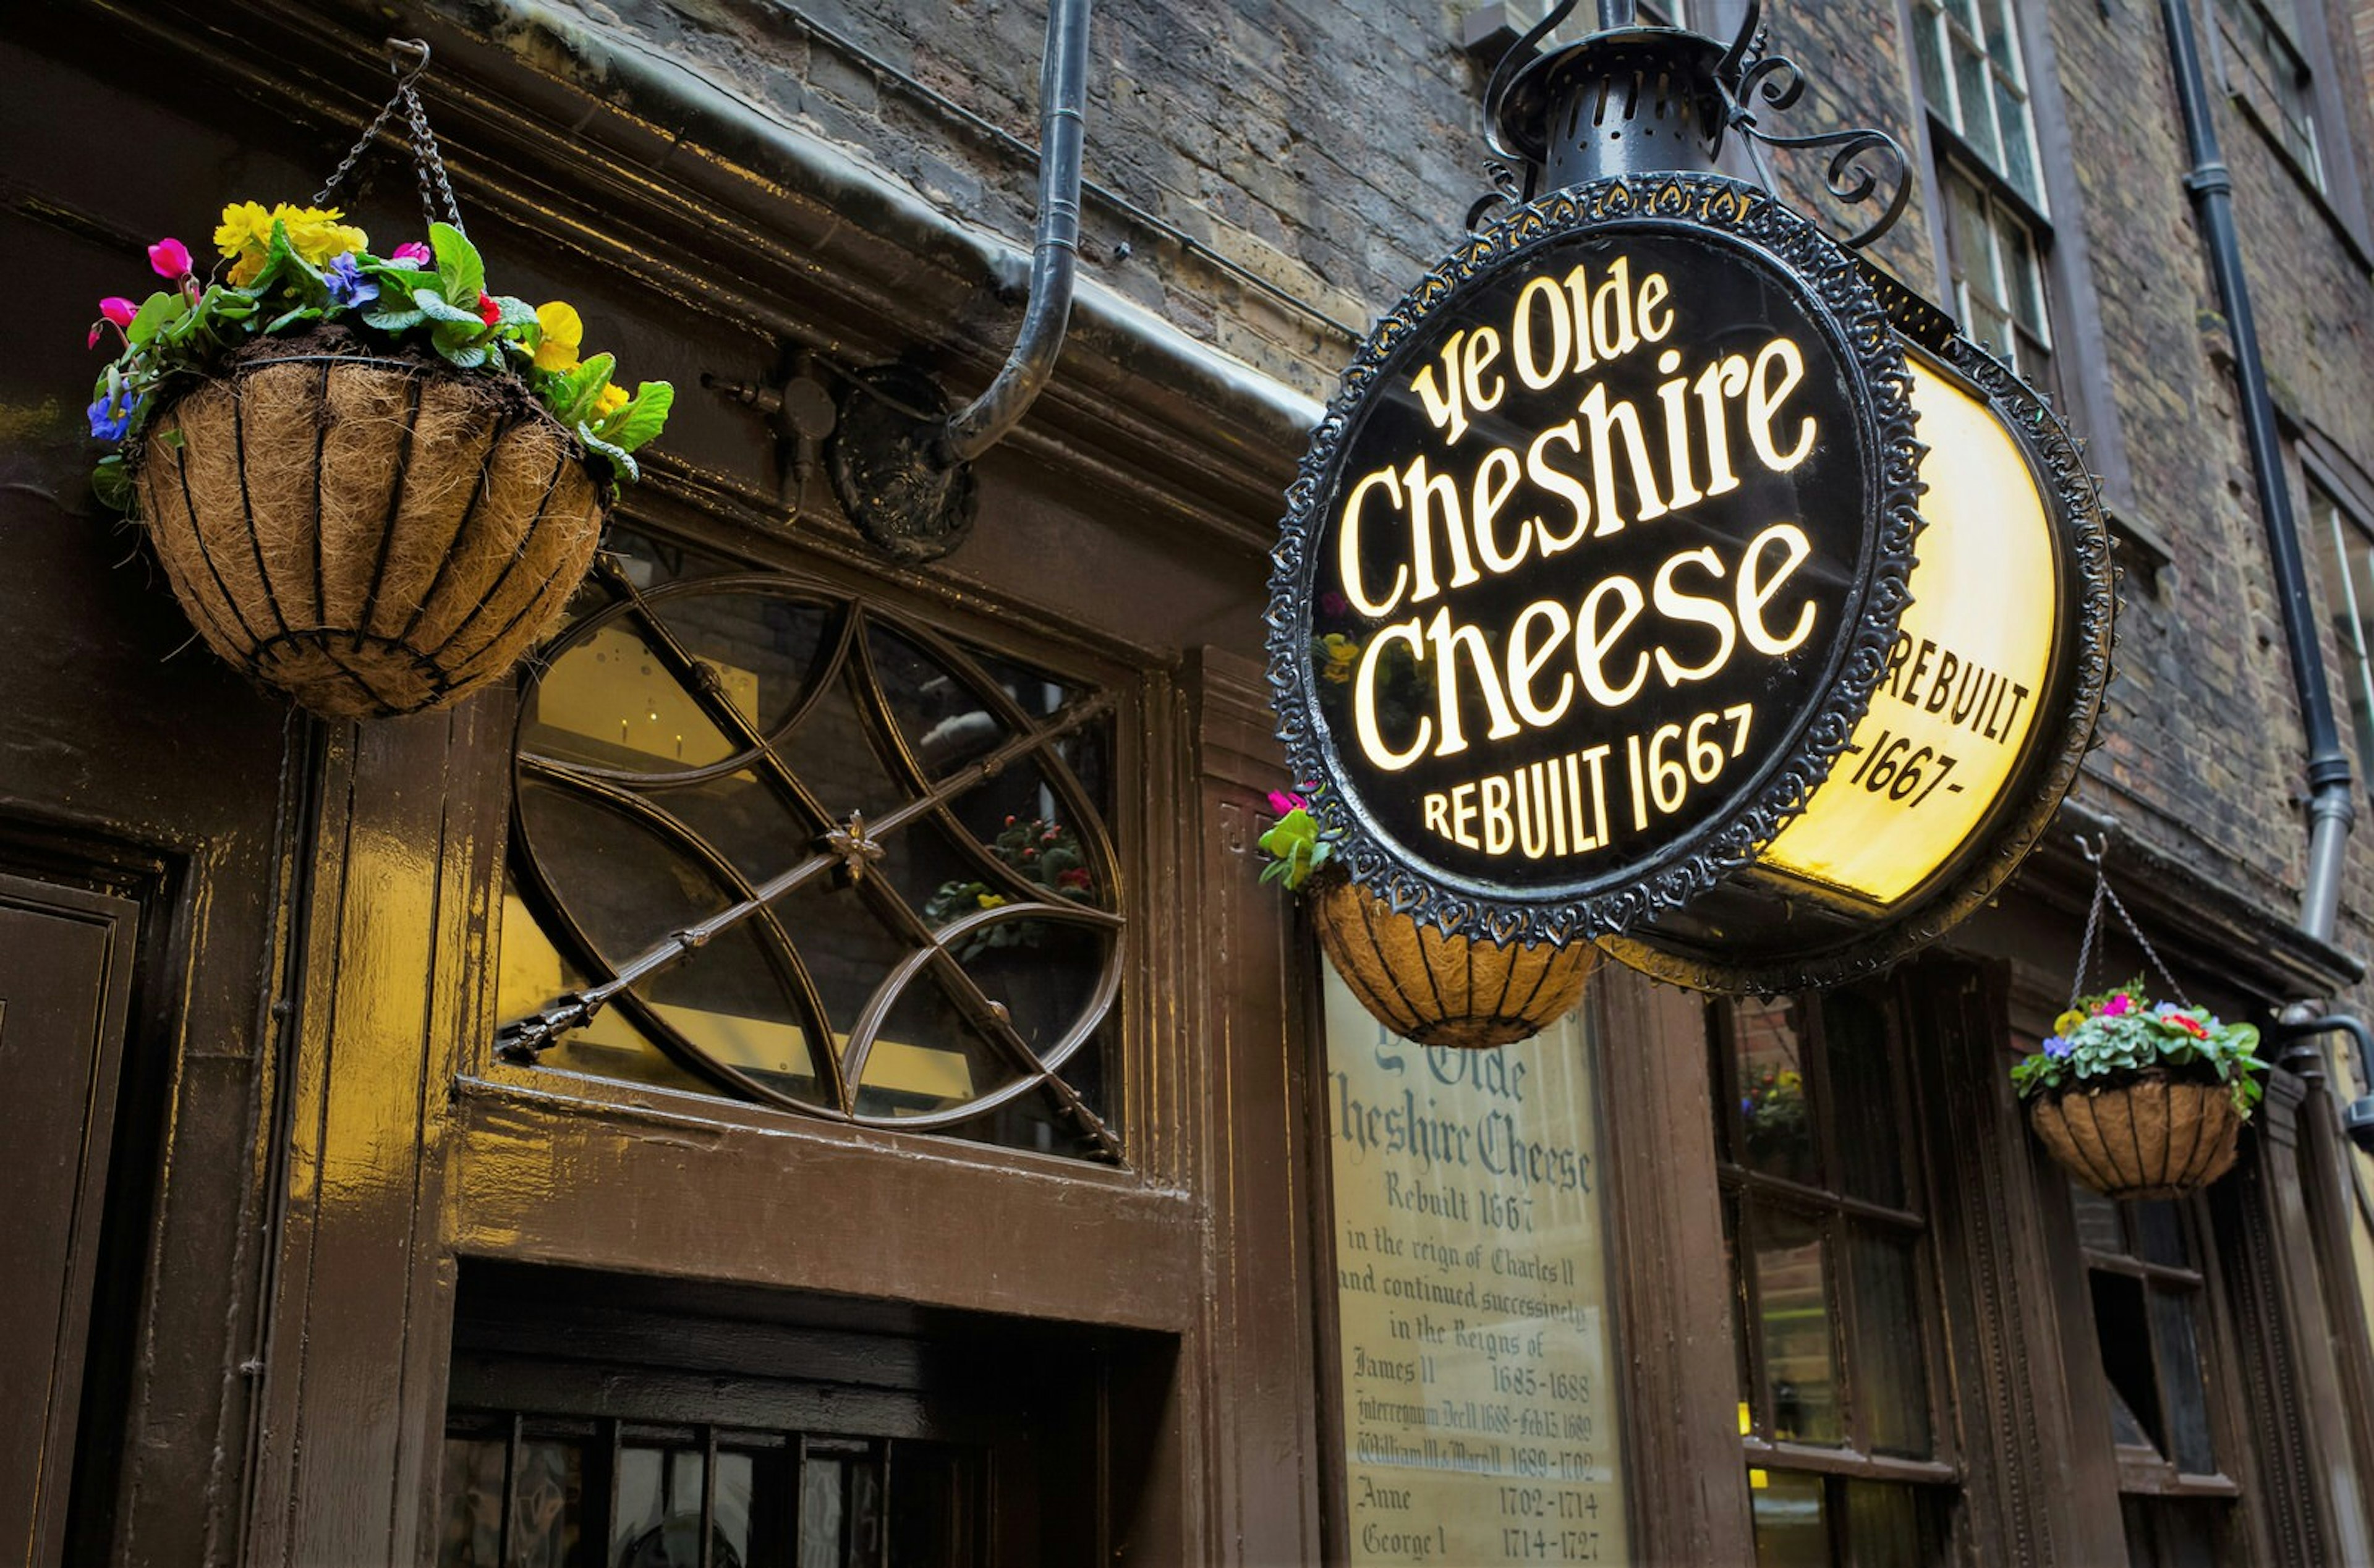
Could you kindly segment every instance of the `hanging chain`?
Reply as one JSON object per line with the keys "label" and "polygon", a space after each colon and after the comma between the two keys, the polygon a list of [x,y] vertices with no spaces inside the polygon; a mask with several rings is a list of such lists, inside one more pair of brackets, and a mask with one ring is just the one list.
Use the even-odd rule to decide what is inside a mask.
{"label": "hanging chain", "polygon": [[464,229],[441,153],[415,85],[429,65],[430,48],[421,40],[392,38],[386,41],[393,54],[388,65],[397,83],[393,94],[312,199],[313,205],[322,206],[375,142],[400,109],[405,112],[424,215],[432,225],[441,217],[459,232]]}
{"label": "hanging chain", "polygon": [[2106,832],[2098,845],[2089,845],[2082,835],[2076,836],[2081,853],[2095,869],[2096,882],[2068,1006],[2074,1011],[2080,995],[2086,990],[2089,970],[2098,958],[2096,944],[2102,908],[2106,899],[2172,996],[2185,1009],[2193,1006],[2108,881],[2105,862],[2109,839]]}

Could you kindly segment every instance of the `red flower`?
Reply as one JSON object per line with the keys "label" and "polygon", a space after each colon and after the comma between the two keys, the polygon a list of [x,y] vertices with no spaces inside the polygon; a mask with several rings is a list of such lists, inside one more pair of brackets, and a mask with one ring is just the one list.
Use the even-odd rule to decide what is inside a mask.
{"label": "red flower", "polygon": [[482,292],[477,300],[477,311],[482,321],[489,327],[499,324],[501,314],[500,307],[491,296]]}
{"label": "red flower", "polygon": [[176,239],[167,238],[149,247],[147,252],[153,270],[159,275],[170,280],[177,280],[190,274],[192,263],[191,254],[185,246]]}
{"label": "red flower", "polygon": [[1057,883],[1061,887],[1086,889],[1091,885],[1090,876],[1086,868],[1069,868],[1058,873]]}

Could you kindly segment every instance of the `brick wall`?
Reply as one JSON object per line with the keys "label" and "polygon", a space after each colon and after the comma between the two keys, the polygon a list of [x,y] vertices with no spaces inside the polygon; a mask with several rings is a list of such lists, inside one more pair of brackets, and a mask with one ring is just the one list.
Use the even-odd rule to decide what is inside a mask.
{"label": "brick wall", "polygon": [[[1482,188],[1481,67],[1456,47],[1464,6],[1446,0],[1244,0],[1228,6],[1176,0],[1100,0],[1093,23],[1087,167],[1089,179],[1289,296],[1286,301],[1192,253],[1091,193],[1086,205],[1085,272],[1205,340],[1308,393],[1324,394],[1350,343],[1320,317],[1362,328],[1455,239],[1460,216]],[[2056,53],[2083,210],[2053,214],[2058,230],[2088,241],[2106,354],[2098,366],[2063,361],[2070,374],[2105,377],[2134,480],[2128,507],[2168,539],[2174,560],[2154,578],[2129,577],[2116,685],[2083,796],[2282,915],[2296,908],[2305,846],[2295,795],[2303,753],[2217,305],[2181,180],[2186,159],[2157,6],[2058,0],[2030,9]],[[949,213],[1019,241],[1030,232],[1033,170],[1028,158],[923,100],[847,51],[755,0],[633,0],[614,14],[730,88],[806,123]],[[2219,108],[2270,372],[2283,407],[2374,469],[2374,294],[2363,264],[2250,121]],[[1042,6],[1035,0],[957,0],[932,7],[878,0],[810,0],[801,13],[1011,135],[1034,143]],[[1769,10],[1774,47],[1806,66],[1812,88],[1774,128],[1801,132],[1871,123],[1919,146],[1908,42],[1896,0],[1785,0]],[[1914,285],[1933,290],[1939,272],[1920,199],[1878,257]],[[2353,37],[2374,32],[2374,0],[2333,0],[2333,68],[2364,80]],[[2374,873],[2350,883],[2355,942],[2374,917]],[[2350,125],[2320,127],[2329,145],[2373,148],[2359,101]],[[1808,193],[1818,163],[1782,164],[1791,190]]]}

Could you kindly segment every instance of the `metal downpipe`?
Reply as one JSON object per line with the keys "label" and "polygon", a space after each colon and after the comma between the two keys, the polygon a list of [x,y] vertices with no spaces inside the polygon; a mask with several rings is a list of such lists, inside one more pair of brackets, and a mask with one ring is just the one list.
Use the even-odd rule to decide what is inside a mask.
{"label": "metal downpipe", "polygon": [[2223,163],[2193,35],[2188,0],[2161,0],[2175,81],[2192,167],[2184,178],[2208,249],[2235,357],[2241,412],[2307,743],[2309,832],[2309,862],[2298,923],[2303,932],[2329,943],[2334,935],[2346,839],[2356,814],[2350,762],[2340,742],[2333,705],[2318,644],[2299,540],[2232,213],[2230,173]]}
{"label": "metal downpipe", "polygon": [[993,382],[978,398],[947,417],[934,449],[944,466],[971,461],[993,446],[1017,423],[1052,374],[1068,324],[1076,272],[1083,160],[1085,81],[1090,0],[1050,0],[1042,69],[1039,212],[1026,315],[1016,342]]}

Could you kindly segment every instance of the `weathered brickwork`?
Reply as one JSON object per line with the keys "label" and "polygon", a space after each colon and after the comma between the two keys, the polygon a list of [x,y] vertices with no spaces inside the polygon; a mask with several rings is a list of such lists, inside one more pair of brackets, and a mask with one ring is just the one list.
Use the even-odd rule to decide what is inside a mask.
{"label": "weathered brickwork", "polygon": [[[2053,59],[2067,130],[2079,209],[2051,214],[2057,233],[2086,240],[2105,354],[2095,363],[2062,347],[2064,378],[2101,378],[2133,480],[2114,503],[2166,537],[2174,558],[2161,572],[2129,576],[2116,685],[2082,797],[2277,914],[2296,907],[2306,841],[2299,812],[2300,732],[2217,302],[2181,178],[2188,163],[2157,7],[2039,0],[2023,6],[2033,60]],[[1158,221],[1150,224],[1092,191],[1085,205],[1085,273],[1218,348],[1310,395],[1325,395],[1350,345],[1340,325],[1361,329],[1456,238],[1460,216],[1484,186],[1479,102],[1486,69],[1457,47],[1463,6],[1440,0],[1248,0],[1223,7],[1172,0],[1102,0],[1093,19],[1087,164],[1088,179]],[[636,0],[614,17],[735,90],[814,129],[952,216],[1019,241],[1030,232],[1033,168],[1024,151],[931,101],[932,94],[1024,142],[1034,141],[1043,7],[1034,0],[968,0],[934,7],[852,0],[787,10],[749,0]],[[2374,469],[2374,293],[2363,261],[2251,121],[2222,102],[2218,113],[2271,376],[2282,411]],[[1872,123],[1922,146],[1906,10],[1892,0],[1829,0],[1769,7],[1772,46],[1805,66],[1809,92],[1771,127],[1799,132]],[[1933,294],[1941,274],[1924,190],[1876,259]],[[2333,0],[2330,60],[2354,83],[2367,79],[2356,40],[2374,33],[2374,2]],[[2352,124],[2321,127],[2335,179],[2355,179],[2369,138],[2362,94],[2351,93]],[[1798,158],[1779,169],[1792,195],[1817,206],[1819,159]],[[2374,919],[2374,872],[2349,884],[2358,937]],[[1164,236],[1164,225],[1228,260],[1224,267]]]}

